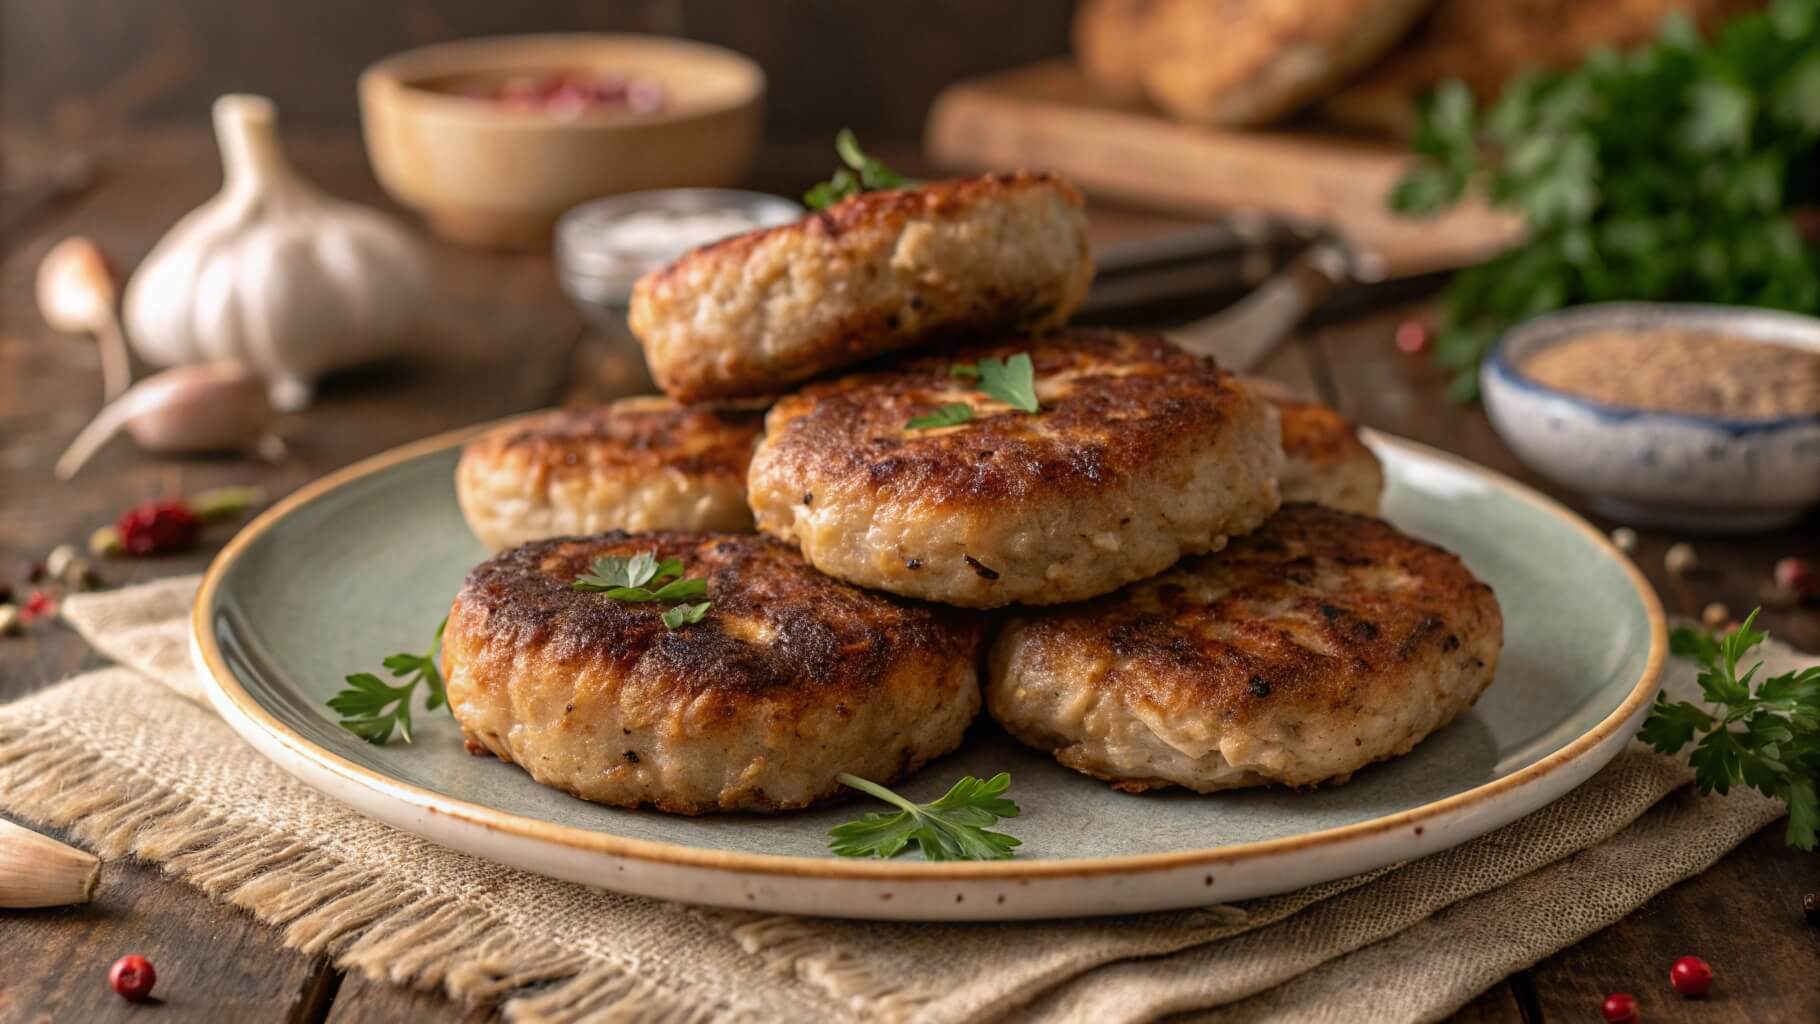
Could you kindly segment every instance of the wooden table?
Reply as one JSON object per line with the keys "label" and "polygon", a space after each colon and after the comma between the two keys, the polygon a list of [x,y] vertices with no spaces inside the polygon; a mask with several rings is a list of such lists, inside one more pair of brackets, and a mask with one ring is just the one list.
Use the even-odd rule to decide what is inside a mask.
{"label": "wooden table", "polygon": [[[220,178],[212,145],[196,131],[129,138],[102,155],[108,170],[98,185],[72,201],[36,212],[0,244],[0,578],[18,588],[27,565],[61,542],[78,543],[133,501],[231,483],[259,483],[277,495],[350,461],[442,429],[555,403],[575,392],[571,371],[583,323],[558,293],[549,260],[541,254],[501,256],[437,246],[434,254],[442,293],[425,359],[332,380],[318,404],[289,423],[293,457],[278,466],[235,459],[156,460],[118,443],[69,484],[52,481],[49,464],[99,403],[94,347],[53,335],[38,318],[31,297],[35,263],[52,241],[77,232],[93,237],[126,268],[134,265],[173,219],[211,194]],[[325,958],[283,949],[275,931],[137,863],[108,864],[98,901],[86,907],[0,914],[0,1020],[103,1021],[137,1013],[105,988],[106,966],[120,954],[141,952],[158,966],[164,1019],[307,1022],[491,1017],[431,993],[411,993],[341,973]],[[1497,985],[1463,1011],[1464,1020],[1589,1021],[1609,990],[1635,991],[1655,1006],[1675,1005],[1675,1019],[1714,1021],[1820,1020],[1820,932],[1802,923],[1799,894],[1820,887],[1820,860],[1784,848],[1779,825],[1767,829],[1704,875],[1666,892],[1619,924]],[[1367,297],[1361,314],[1314,325],[1276,353],[1263,374],[1321,396],[1363,424],[1448,449],[1549,491],[1502,446],[1478,409],[1452,406],[1442,396],[1443,374],[1424,359],[1400,355],[1390,343],[1395,325],[1421,304]],[[1681,580],[1663,572],[1663,552],[1677,537],[1644,531],[1635,556],[1674,612],[1696,614],[1712,599],[1748,611],[1776,558],[1793,553],[1820,562],[1820,518],[1788,531],[1745,539],[1694,538],[1704,569]],[[0,638],[0,700],[16,698],[102,662],[60,624],[38,624],[21,637]],[[338,194],[375,203],[381,197],[351,139],[292,143],[303,172]],[[1705,957],[1718,971],[1716,994],[1701,1004],[1671,1004],[1665,976],[1673,958],[1689,952]],[[202,568],[210,554],[205,550],[181,556],[101,564],[105,583],[114,586]],[[778,152],[760,182],[787,189],[825,170],[821,147]],[[1774,634],[1808,650],[1820,650],[1820,610],[1767,610],[1762,621]],[[1107,212],[1095,214],[1101,235],[1149,230],[1164,219]],[[230,531],[209,534],[211,549]]]}

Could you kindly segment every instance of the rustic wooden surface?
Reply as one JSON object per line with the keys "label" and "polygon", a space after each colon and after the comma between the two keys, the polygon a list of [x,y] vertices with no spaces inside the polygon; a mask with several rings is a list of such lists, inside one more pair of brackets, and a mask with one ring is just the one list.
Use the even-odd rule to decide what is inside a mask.
{"label": "rustic wooden surface", "polygon": [[[292,421],[293,459],[275,467],[233,459],[152,460],[118,444],[70,484],[53,483],[47,466],[97,404],[96,360],[89,345],[49,334],[30,301],[35,262],[49,244],[73,232],[94,236],[124,267],[133,265],[170,221],[212,192],[218,177],[215,156],[200,134],[139,135],[110,155],[102,182],[72,202],[34,213],[0,245],[0,581],[19,586],[25,565],[62,541],[78,542],[131,501],[229,483],[260,483],[278,494],[345,463],[434,431],[544,405],[579,390],[571,372],[584,328],[558,293],[548,260],[539,256],[498,257],[445,247],[434,250],[443,294],[423,359],[332,380],[318,405]],[[0,913],[0,1021],[114,1021],[138,1012],[105,990],[106,965],[127,951],[147,955],[158,967],[162,1020],[311,1021],[490,1020],[490,1009],[457,1006],[437,993],[408,992],[339,972],[326,959],[284,950],[274,931],[138,863],[108,864],[98,900],[87,907]],[[1652,1020],[1820,1021],[1820,933],[1801,922],[1799,893],[1820,887],[1820,860],[1788,850],[1774,825],[1702,876],[1666,891],[1624,921],[1492,988],[1462,1011],[1460,1020],[1486,1022],[1592,1020],[1606,991],[1634,991]],[[1441,397],[1444,376],[1423,359],[1397,354],[1390,341],[1396,324],[1422,307],[1365,303],[1367,312],[1313,325],[1272,357],[1263,374],[1324,398],[1365,424],[1453,451],[1540,486],[1497,441],[1480,411],[1452,406]],[[1820,518],[1793,529],[1750,539],[1680,538],[1646,532],[1636,557],[1673,611],[1694,614],[1710,599],[1748,610],[1776,557],[1790,553],[1820,560]],[[15,698],[99,663],[83,644],[58,624],[38,624],[21,637],[0,639],[0,700]],[[371,202],[380,198],[355,144],[331,140],[292,145],[303,171],[338,194]],[[1702,955],[1719,971],[1714,996],[1699,1003],[1681,1003],[1665,983],[1669,963],[1686,952]],[[182,556],[101,565],[110,586],[201,568],[207,549]],[[1773,633],[1808,650],[1820,650],[1820,610],[1767,611],[1763,621]],[[1704,570],[1672,581],[1662,569],[1662,551],[1677,538],[1697,543]],[[783,187],[819,172],[825,158],[778,159],[763,183]],[[1154,228],[1158,219],[1102,212],[1095,225],[1104,237]],[[208,549],[224,541],[226,529],[210,534]]]}

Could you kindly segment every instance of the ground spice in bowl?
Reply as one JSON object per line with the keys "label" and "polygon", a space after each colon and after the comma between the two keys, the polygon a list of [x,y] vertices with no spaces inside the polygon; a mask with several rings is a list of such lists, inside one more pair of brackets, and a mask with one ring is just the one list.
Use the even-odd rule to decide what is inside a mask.
{"label": "ground spice in bowl", "polygon": [[1542,385],[1608,405],[1733,419],[1764,420],[1820,415],[1820,351],[1718,333],[1662,328],[1642,330],[1598,330],[1580,334],[1537,351],[1520,362],[1518,372]]}

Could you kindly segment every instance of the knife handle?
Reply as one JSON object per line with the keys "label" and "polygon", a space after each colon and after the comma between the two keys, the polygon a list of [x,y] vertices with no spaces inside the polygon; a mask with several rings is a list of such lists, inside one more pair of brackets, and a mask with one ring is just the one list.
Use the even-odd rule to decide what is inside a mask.
{"label": "knife handle", "polygon": [[1170,332],[1170,338],[1187,350],[1216,359],[1223,366],[1240,374],[1256,367],[1304,319],[1340,285],[1351,280],[1351,256],[1344,244],[1334,236],[1325,236],[1312,243],[1290,263],[1243,298],[1218,314],[1193,322]]}

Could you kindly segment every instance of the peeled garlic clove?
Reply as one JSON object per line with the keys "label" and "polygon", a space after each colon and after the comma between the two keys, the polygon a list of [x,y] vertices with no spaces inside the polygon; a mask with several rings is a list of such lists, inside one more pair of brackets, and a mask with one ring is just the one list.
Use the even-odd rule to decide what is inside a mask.
{"label": "peeled garlic clove", "polygon": [[36,299],[42,316],[52,328],[64,333],[93,333],[100,348],[105,398],[113,400],[130,385],[130,364],[125,340],[115,310],[120,292],[112,269],[103,251],[92,241],[81,236],[68,237],[51,248],[39,264],[35,286]]}
{"label": "peeled garlic clove", "polygon": [[64,239],[51,248],[40,262],[36,279],[36,299],[41,315],[52,328],[63,333],[82,333],[94,331],[111,316],[116,294],[114,279],[104,254],[94,242],[81,235]]}
{"label": "peeled garlic clove", "polygon": [[114,435],[124,428],[143,449],[163,454],[249,449],[260,444],[274,417],[264,382],[244,365],[228,361],[177,366],[142,380],[98,413],[59,459],[54,470],[60,479],[69,479]]}
{"label": "peeled garlic clove", "polygon": [[126,422],[127,433],[145,450],[164,453],[206,452],[249,448],[268,430],[275,415],[268,399],[266,385],[261,379],[237,367],[231,375],[188,382],[187,389],[166,402],[150,404]]}
{"label": "peeled garlic clove", "polygon": [[0,818],[0,908],[32,908],[62,906],[87,902],[92,899],[99,879],[100,860],[93,855]]}

